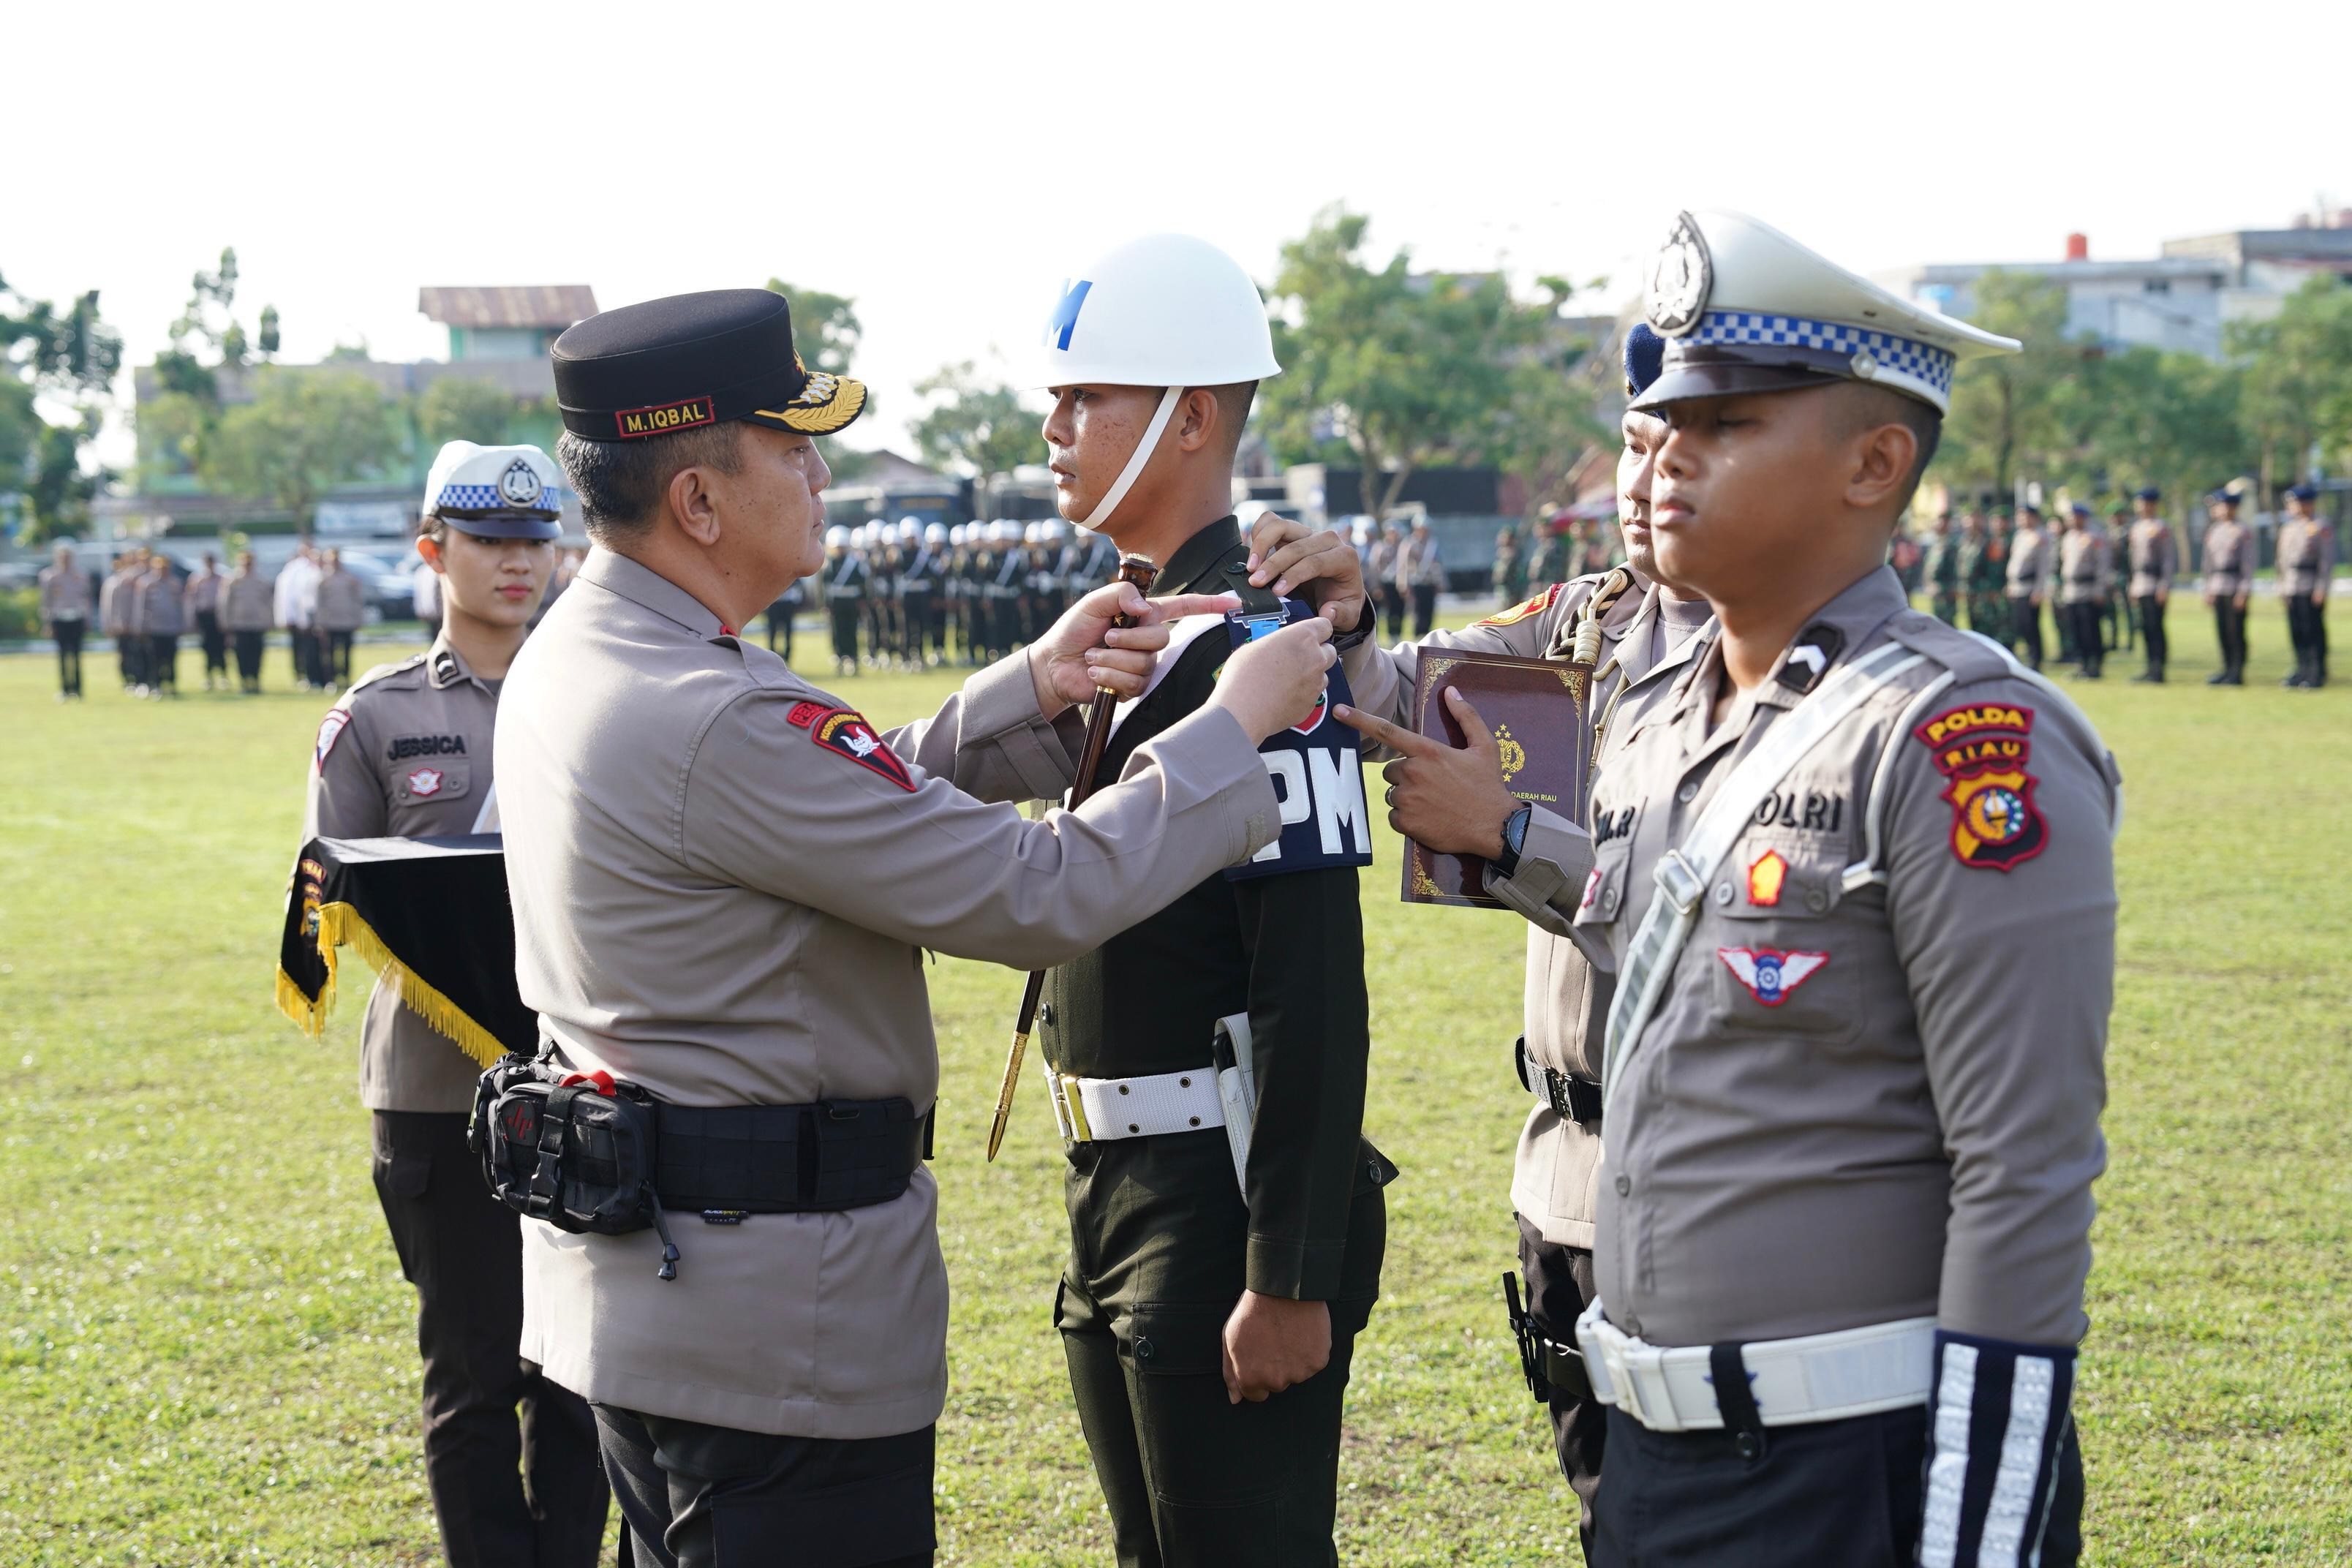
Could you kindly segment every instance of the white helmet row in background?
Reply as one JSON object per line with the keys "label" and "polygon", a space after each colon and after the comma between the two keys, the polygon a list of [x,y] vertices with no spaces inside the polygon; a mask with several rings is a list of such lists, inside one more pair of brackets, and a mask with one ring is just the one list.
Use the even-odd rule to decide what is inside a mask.
{"label": "white helmet row in background", "polygon": [[887,544],[907,545],[919,542],[928,546],[962,547],[981,543],[1040,545],[1065,542],[1072,535],[1070,525],[1059,520],[1028,521],[1001,519],[949,525],[934,521],[927,525],[909,516],[892,525],[877,520],[853,527],[835,525],[825,530],[824,542],[826,549],[870,549]]}

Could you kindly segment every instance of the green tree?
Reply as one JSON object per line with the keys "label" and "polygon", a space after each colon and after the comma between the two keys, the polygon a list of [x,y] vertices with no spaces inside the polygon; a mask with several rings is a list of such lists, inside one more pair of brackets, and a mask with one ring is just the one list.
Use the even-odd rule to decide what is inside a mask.
{"label": "green tree", "polygon": [[2243,363],[2245,382],[2241,416],[2268,493],[2272,482],[2300,475],[2315,462],[2352,468],[2352,286],[2328,273],[2309,279],[2269,321],[2234,325],[2228,337],[2231,353]]}
{"label": "green tree", "polygon": [[1043,454],[1040,415],[1024,405],[1019,392],[1007,385],[981,383],[971,361],[946,366],[915,384],[918,395],[941,399],[915,420],[911,427],[923,460],[933,467],[964,472],[983,479],[1039,460]]}
{"label": "green tree", "polygon": [[2020,472],[2047,469],[2068,447],[2066,428],[2060,416],[2061,388],[2083,363],[2084,349],[2066,338],[2066,290],[2058,281],[1992,268],[1976,279],[1974,324],[2022,341],[2021,354],[1990,356],[1965,363],[1958,373],[1934,469],[1935,477],[1958,489],[1987,489],[2005,497]]}
{"label": "green tree", "polygon": [[2179,501],[2245,468],[2250,452],[2237,413],[2242,377],[2237,371],[2193,354],[2138,346],[2086,358],[2061,403],[2062,418],[2071,430],[2072,463],[2060,476],[2085,493],[2124,493],[2151,484]]}
{"label": "green tree", "polygon": [[[85,469],[86,452],[102,426],[104,407],[121,362],[122,340],[103,321],[95,289],[79,296],[63,310],[47,301],[26,299],[0,281],[0,493],[21,493],[30,518],[28,542],[79,528],[107,476],[94,466]],[[38,406],[42,399],[68,412],[63,421],[52,421]]]}
{"label": "green tree", "polygon": [[254,401],[225,408],[205,446],[198,475],[209,489],[269,501],[291,513],[299,526],[308,527],[319,498],[333,486],[377,471],[399,451],[390,405],[373,383],[357,374],[264,367],[254,374]]}
{"label": "green tree", "polygon": [[848,374],[863,331],[851,297],[797,288],[773,277],[764,285],[768,289],[783,295],[790,300],[795,347],[807,369],[839,375]]}
{"label": "green tree", "polygon": [[1287,461],[1330,456],[1334,445],[1344,448],[1363,470],[1366,510],[1384,518],[1415,470],[1440,461],[1480,461],[1524,446],[1526,423],[1512,416],[1513,397],[1528,389],[1529,359],[1540,360],[1556,328],[1553,304],[1517,302],[1500,275],[1413,274],[1404,249],[1376,268],[1363,255],[1369,219],[1336,207],[1318,215],[1307,235],[1284,246],[1274,290],[1276,355],[1286,370],[1261,391],[1260,414],[1272,444]]}
{"label": "green tree", "polygon": [[434,381],[418,398],[415,412],[417,432],[428,449],[435,450],[450,440],[468,440],[483,445],[501,445],[524,410],[516,396],[489,382],[447,374]]}

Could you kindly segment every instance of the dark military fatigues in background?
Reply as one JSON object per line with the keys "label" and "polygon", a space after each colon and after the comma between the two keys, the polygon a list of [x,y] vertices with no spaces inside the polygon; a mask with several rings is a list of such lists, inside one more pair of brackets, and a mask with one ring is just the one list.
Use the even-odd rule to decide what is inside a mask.
{"label": "dark military fatigues in background", "polygon": [[1924,552],[1921,577],[1931,596],[1931,612],[1948,624],[1959,623],[1959,595],[1962,580],[1959,537],[1955,531],[1932,535]]}
{"label": "dark military fatigues in background", "polygon": [[[1357,869],[1350,866],[1199,883],[1165,910],[1049,975],[1038,1040],[1052,1070],[1089,1079],[1208,1070],[1215,1020],[1246,1011],[1253,1029],[1260,1097],[1244,1202],[1223,1128],[1069,1145],[1066,1194],[1074,1244],[1055,1310],[1092,1460],[1110,1509],[1120,1568],[1307,1568],[1338,1561],[1332,1542],[1342,1404],[1354,1339],[1374,1307],[1385,1243],[1384,1186],[1396,1169],[1360,1135],[1369,1041]],[[1222,1375],[1223,1329],[1244,1289],[1329,1304],[1332,1356],[1322,1373],[1261,1403],[1231,1404]],[[1135,748],[1201,708],[1231,645],[1218,626],[1190,644],[1111,737],[1101,776],[1117,778]],[[1151,593],[1237,592],[1249,603],[1271,598],[1245,583],[1246,546],[1231,518],[1196,533],[1162,568]]]}
{"label": "dark military fatigues in background", "polygon": [[[361,1099],[373,1114],[373,1181],[406,1279],[417,1289],[426,1479],[447,1560],[457,1568],[584,1568],[598,1559],[609,1500],[588,1405],[520,1358],[523,1305],[520,1220],[488,1194],[465,1137],[481,1066],[402,1003],[397,982],[385,980],[372,992],[361,1034]],[[436,837],[471,833],[491,788],[498,683],[477,679],[443,637],[424,655],[369,671],[329,710],[317,741],[304,837]]]}

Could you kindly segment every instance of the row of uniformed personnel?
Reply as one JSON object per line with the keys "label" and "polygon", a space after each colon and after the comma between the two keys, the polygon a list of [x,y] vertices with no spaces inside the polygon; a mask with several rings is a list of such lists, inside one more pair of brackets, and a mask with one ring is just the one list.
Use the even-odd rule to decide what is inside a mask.
{"label": "row of uniformed personnel", "polygon": [[856,674],[862,666],[919,668],[959,659],[969,668],[989,663],[1043,636],[1076,599],[1111,581],[1117,552],[1102,535],[1073,533],[1065,523],[1013,521],[926,525],[908,516],[893,526],[877,522],[826,530],[824,563],[814,580],[829,619],[835,674]]}

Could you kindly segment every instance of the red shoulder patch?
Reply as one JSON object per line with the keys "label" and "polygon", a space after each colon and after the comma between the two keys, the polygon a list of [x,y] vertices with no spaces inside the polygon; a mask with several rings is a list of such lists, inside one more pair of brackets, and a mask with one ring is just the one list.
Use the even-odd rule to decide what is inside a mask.
{"label": "red shoulder patch", "polygon": [[1512,625],[1540,614],[1549,609],[1556,603],[1566,584],[1555,584],[1515,606],[1475,623],[1480,626],[1497,626]]}
{"label": "red shoulder patch", "polygon": [[788,721],[792,726],[805,729],[809,728],[824,716],[835,710],[824,704],[811,701],[802,701],[793,706],[787,716]]}
{"label": "red shoulder patch", "polygon": [[1954,807],[1949,843],[1954,855],[1965,867],[2007,871],[2043,852],[2049,843],[2048,823],[2032,800],[2036,781],[2029,767],[2033,709],[2012,704],[1987,703],[1953,708],[1916,726],[1914,737],[1929,749],[1933,763],[1948,781],[1940,797]]}
{"label": "red shoulder patch", "polygon": [[[904,763],[898,759],[870,724],[853,710],[822,710],[809,726],[814,743],[856,763],[910,793],[917,787]],[[790,721],[799,723],[796,709]]]}

